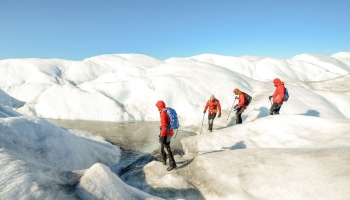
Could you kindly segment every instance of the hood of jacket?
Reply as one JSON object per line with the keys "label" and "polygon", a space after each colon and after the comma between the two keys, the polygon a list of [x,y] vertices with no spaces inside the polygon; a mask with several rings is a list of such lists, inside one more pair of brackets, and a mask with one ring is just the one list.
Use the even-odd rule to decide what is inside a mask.
{"label": "hood of jacket", "polygon": [[160,111],[165,108],[166,108],[166,106],[164,102],[160,100],[160,101],[157,102],[156,105],[159,111]]}
{"label": "hood of jacket", "polygon": [[279,78],[275,78],[273,81],[275,87],[277,87],[282,84],[283,85],[284,85],[284,81],[283,83]]}

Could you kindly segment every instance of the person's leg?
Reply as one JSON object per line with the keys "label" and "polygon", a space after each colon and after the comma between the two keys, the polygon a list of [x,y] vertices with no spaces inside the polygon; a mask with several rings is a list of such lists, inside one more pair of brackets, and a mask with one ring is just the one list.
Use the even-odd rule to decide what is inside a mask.
{"label": "person's leg", "polygon": [[270,110],[270,115],[276,114],[275,113],[276,109],[278,109],[278,103],[276,103],[274,102],[271,107]]}
{"label": "person's leg", "polygon": [[161,157],[161,161],[163,165],[166,165],[166,160],[167,158],[165,149],[166,147],[161,141],[160,145]]}
{"label": "person's leg", "polygon": [[209,130],[212,131],[214,118],[216,117],[216,113],[212,113],[214,114],[210,115],[209,125],[210,123],[209,127]]}
{"label": "person's leg", "polygon": [[241,108],[238,108],[235,115],[236,117],[236,124],[241,124],[242,123],[241,114]]}
{"label": "person's leg", "polygon": [[238,124],[241,124],[242,123],[242,119],[241,114],[243,113],[239,113],[238,116]]}
{"label": "person's leg", "polygon": [[280,113],[279,112],[281,108],[282,104],[278,104],[278,107],[275,109],[275,113],[273,114],[279,115]]}
{"label": "person's leg", "polygon": [[173,136],[168,136],[167,139],[167,141],[165,145],[167,154],[168,154],[169,160],[169,168],[168,166],[167,171],[173,170],[172,169],[177,167],[176,163],[171,150],[170,145],[171,137]]}
{"label": "person's leg", "polygon": [[208,130],[210,130],[211,124],[210,123],[211,115],[208,111]]}
{"label": "person's leg", "polygon": [[271,106],[269,113],[269,115],[273,115],[274,109],[275,109],[274,106],[275,103],[274,102]]}
{"label": "person's leg", "polygon": [[246,108],[238,108],[236,114],[236,124],[241,124],[242,122],[242,117],[241,116],[245,109]]}

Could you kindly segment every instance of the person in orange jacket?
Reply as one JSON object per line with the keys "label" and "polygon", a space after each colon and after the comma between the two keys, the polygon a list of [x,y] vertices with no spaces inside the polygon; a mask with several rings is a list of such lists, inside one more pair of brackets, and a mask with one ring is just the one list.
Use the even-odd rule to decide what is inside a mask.
{"label": "person in orange jacket", "polygon": [[239,95],[238,98],[238,102],[234,107],[234,108],[236,111],[236,124],[240,124],[242,123],[242,119],[241,115],[244,111],[246,108],[245,102],[246,100],[244,93],[245,92],[240,91],[238,88],[235,88],[233,92],[234,92],[235,95]]}
{"label": "person in orange jacket", "polygon": [[207,102],[203,112],[205,114],[207,109],[209,108],[208,121],[208,129],[211,133],[212,131],[214,118],[216,117],[217,111],[219,111],[218,118],[222,117],[221,116],[221,106],[219,100],[216,99],[212,93],[210,96],[210,98]]}
{"label": "person in orange jacket", "polygon": [[156,107],[157,107],[160,113],[160,125],[161,123],[160,130],[159,141],[161,145],[161,157],[163,165],[166,165],[167,154],[168,155],[169,161],[169,167],[167,168],[167,172],[177,167],[176,163],[173,156],[170,146],[170,142],[174,132],[173,133],[173,130],[166,131],[167,128],[170,124],[170,120],[168,115],[166,106],[164,102],[160,100],[156,103]]}
{"label": "person in orange jacket", "polygon": [[272,98],[272,101],[273,103],[270,109],[270,115],[278,115],[280,110],[283,103],[284,95],[285,97],[285,92],[286,88],[284,86],[284,82],[282,82],[279,78],[275,78],[273,81],[274,85],[276,88],[274,94],[271,96],[269,96],[270,102]]}

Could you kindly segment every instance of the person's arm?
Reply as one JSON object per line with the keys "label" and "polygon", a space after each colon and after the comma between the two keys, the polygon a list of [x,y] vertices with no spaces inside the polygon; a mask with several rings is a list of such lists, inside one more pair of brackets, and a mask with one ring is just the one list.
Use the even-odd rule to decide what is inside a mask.
{"label": "person's arm", "polygon": [[220,115],[221,113],[221,106],[219,101],[217,99],[217,105],[219,113]]}
{"label": "person's arm", "polygon": [[166,117],[166,111],[163,111],[160,115],[161,130],[160,137],[164,137],[166,132],[167,124],[166,119],[167,115]]}
{"label": "person's arm", "polygon": [[278,95],[278,88],[276,88],[272,98],[272,102],[274,103],[275,101],[277,103],[278,100],[276,99]]}

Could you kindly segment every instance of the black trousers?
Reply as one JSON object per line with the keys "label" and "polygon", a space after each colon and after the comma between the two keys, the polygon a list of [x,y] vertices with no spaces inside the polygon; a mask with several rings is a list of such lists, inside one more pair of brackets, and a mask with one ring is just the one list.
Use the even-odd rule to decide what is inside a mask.
{"label": "black trousers", "polygon": [[282,104],[279,104],[274,102],[271,107],[270,110],[270,115],[278,115],[281,108]]}
{"label": "black trousers", "polygon": [[215,117],[216,117],[216,113],[210,114],[209,112],[208,115],[208,129],[211,130],[212,130],[213,126],[213,122]]}
{"label": "black trousers", "polygon": [[176,167],[176,163],[173,156],[170,146],[170,142],[171,136],[163,136],[166,137],[165,140],[167,142],[163,143],[165,142],[160,142],[161,146],[161,156],[162,162],[165,166],[166,163],[167,157],[168,154],[169,161],[169,165],[173,167]]}
{"label": "black trousers", "polygon": [[241,114],[244,112],[245,108],[238,108],[236,111],[236,115],[235,113],[236,119],[236,124],[241,124],[242,123],[242,119]]}

